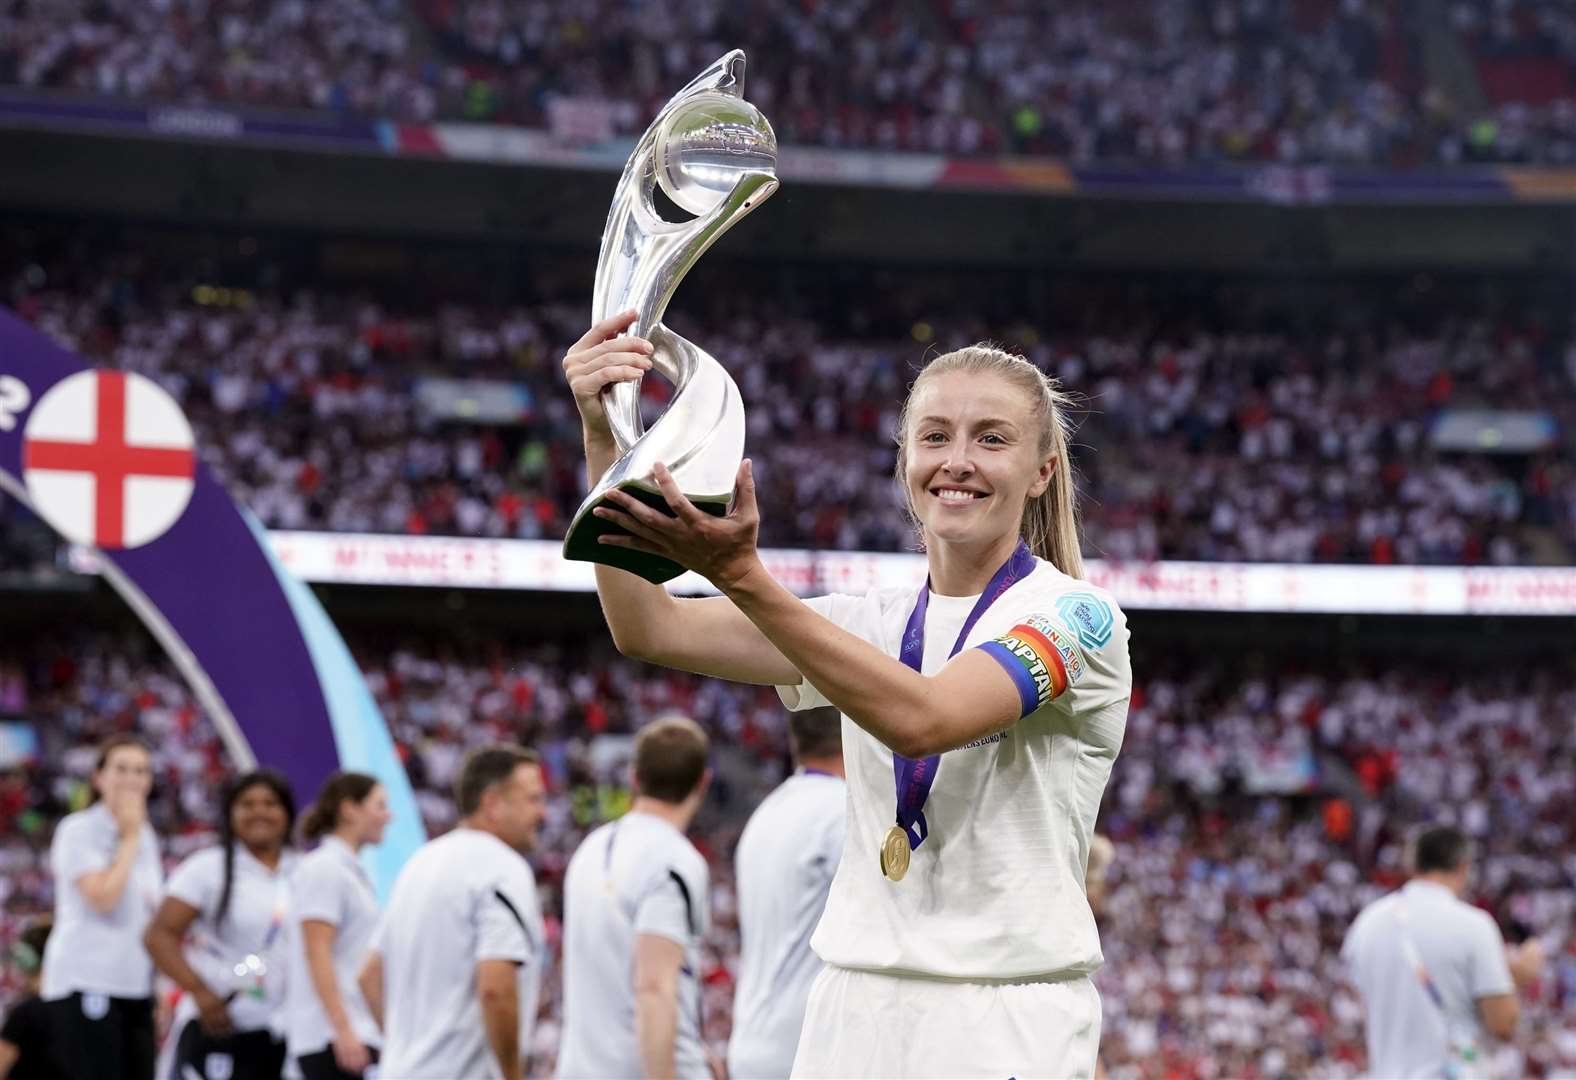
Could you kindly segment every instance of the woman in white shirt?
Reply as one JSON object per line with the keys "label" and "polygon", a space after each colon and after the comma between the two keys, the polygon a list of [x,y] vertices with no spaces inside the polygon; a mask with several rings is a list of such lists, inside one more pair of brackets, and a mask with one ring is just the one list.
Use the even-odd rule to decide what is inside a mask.
{"label": "woman in white shirt", "polygon": [[185,990],[171,1029],[176,1041],[174,1074],[182,1080],[279,1080],[286,1050],[274,1031],[282,1001],[287,958],[284,937],[290,902],[288,882],[297,860],[287,846],[295,816],[293,793],[284,777],[270,770],[259,770],[239,776],[226,787],[219,823],[219,843],[188,856],[170,877],[163,900],[144,939],[158,969]]}
{"label": "woman in white shirt", "polygon": [[141,938],[158,901],[163,878],[157,837],[147,819],[147,802],[153,779],[148,747],[132,736],[115,736],[100,746],[92,779],[94,804],[63,819],[55,830],[49,855],[55,886],[54,929],[45,948],[41,995],[50,1004],[62,1059],[69,1075],[117,1080],[151,1080],[154,1071],[153,968]]}
{"label": "woman in white shirt", "polygon": [[302,858],[292,880],[292,972],[287,989],[284,1027],[289,1055],[295,1059],[305,1080],[352,1080],[363,1075],[378,1058],[379,1031],[359,989],[357,977],[380,915],[376,892],[358,854],[365,845],[379,843],[391,818],[386,791],[372,775],[344,771],[330,777],[303,818],[301,831],[304,841],[321,840],[316,849]]}
{"label": "woman in white shirt", "polygon": [[[633,574],[598,564],[597,589],[616,645],[627,655],[686,671],[776,687],[790,709],[835,704],[844,716],[843,743],[848,790],[847,840],[812,947],[827,964],[813,984],[793,1068],[795,1076],[1091,1076],[1095,1068],[1101,1006],[1090,976],[1103,960],[1085,890],[1085,868],[1100,800],[1123,735],[1131,686],[1126,620],[1110,595],[1082,580],[1076,499],[1068,452],[1067,400],[1054,380],[1024,358],[981,344],[938,356],[918,375],[898,422],[897,475],[927,558],[928,577],[911,585],[802,601],[770,575],[756,548],[759,519],[750,462],[739,469],[733,508],[721,518],[699,511],[659,463],[650,482],[667,502],[666,513],[616,489],[594,514],[620,530],[600,536],[616,559],[631,550],[662,557],[709,579],[721,597],[679,598]],[[623,335],[636,317],[632,311],[596,324],[563,362],[583,423],[589,474],[600,478],[620,453],[600,400],[605,387],[638,379],[651,367],[652,345]]]}

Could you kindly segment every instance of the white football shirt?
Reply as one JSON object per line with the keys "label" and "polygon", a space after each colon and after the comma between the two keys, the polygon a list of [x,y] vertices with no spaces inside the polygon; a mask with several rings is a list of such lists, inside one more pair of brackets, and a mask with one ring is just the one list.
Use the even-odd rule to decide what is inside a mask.
{"label": "white football shirt", "polygon": [[63,818],[55,829],[49,853],[55,893],[54,928],[47,942],[43,962],[41,996],[49,1001],[80,992],[128,998],[146,998],[152,995],[154,968],[141,939],[158,905],[163,879],[157,836],[150,824],[143,823],[132,872],[116,906],[105,915],[92,908],[75,884],[83,875],[111,867],[119,844],[119,828],[107,807],[101,802]]}
{"label": "white football shirt", "polygon": [[633,983],[635,938],[639,934],[656,934],[684,946],[685,962],[679,978],[675,1043],[675,1076],[709,1080],[710,1074],[701,1037],[700,945],[707,926],[709,871],[703,857],[674,825],[648,814],[632,812],[593,831],[574,853],[566,873],[564,896],[564,1013],[557,1076],[568,1078],[638,1077],[644,1075],[636,1039]]}
{"label": "white football shirt", "polygon": [[[1477,998],[1514,992],[1499,930],[1490,914],[1458,899],[1448,888],[1433,882],[1415,880],[1364,907],[1346,936],[1341,953],[1365,1005],[1369,1076],[1395,1078],[1444,1076],[1447,1062],[1452,1061],[1451,1043],[1477,1051],[1479,1072],[1486,1065],[1481,1056],[1482,1031],[1477,1006]],[[1425,988],[1413,958],[1420,959],[1442,1001],[1436,1006]],[[1413,954],[1404,943],[1409,937]],[[1453,1063],[1462,1065],[1458,1052]]]}
{"label": "white football shirt", "polygon": [[371,946],[382,955],[384,1030],[380,1076],[403,1079],[497,1077],[497,1065],[485,1033],[477,995],[476,967],[483,960],[510,960],[520,965],[521,1052],[530,1046],[540,990],[545,938],[533,873],[521,854],[490,833],[462,826],[422,846],[401,869]]}
{"label": "white football shirt", "polygon": [[290,1055],[297,1056],[318,1052],[332,1044],[333,1030],[313,982],[307,963],[301,925],[306,920],[321,921],[335,928],[330,954],[341,1001],[355,1033],[367,1045],[380,1046],[382,1039],[359,987],[358,976],[381,914],[373,884],[357,853],[339,837],[329,835],[311,852],[301,859],[292,879],[294,907],[290,920],[291,974],[286,991],[285,1030]]}
{"label": "white football shirt", "polygon": [[[844,967],[962,979],[1020,978],[1091,973],[1103,963],[1097,931],[1085,892],[1084,875],[1099,803],[1124,734],[1131,684],[1126,618],[1108,593],[1038,560],[1035,570],[1014,584],[985,611],[969,634],[964,647],[984,646],[1014,678],[1027,714],[1008,730],[943,754],[924,810],[930,831],[900,883],[881,874],[878,852],[882,837],[896,822],[892,751],[845,717],[842,733],[849,791],[847,838],[825,911],[811,944],[824,961]],[[808,601],[816,611],[894,657],[919,592],[917,588],[873,590],[862,596],[835,594]],[[977,598],[932,596],[926,615],[923,674],[939,671]],[[826,705],[828,700],[806,681],[778,691],[793,710]]]}
{"label": "white football shirt", "polygon": [[[223,880],[223,848],[216,846],[196,851],[178,866],[166,884],[165,895],[180,900],[200,912],[187,935],[184,952],[187,961],[214,993],[229,1000],[228,1011],[236,1031],[272,1030],[280,1018],[289,959],[287,928],[290,903],[289,879],[299,856],[289,849],[283,852],[277,870],[271,870],[252,855],[240,842],[234,845],[232,893],[224,919],[216,920]],[[193,998],[183,995],[172,1024],[176,1032],[198,1015]]]}
{"label": "white football shirt", "polygon": [[747,823],[736,849],[735,861],[741,943],[739,972],[728,1053],[728,1075],[743,1078],[787,1077],[791,1070],[812,982],[823,966],[810,947],[810,940],[825,907],[828,891],[843,849],[847,788],[841,777],[801,772],[788,778],[760,804]]}

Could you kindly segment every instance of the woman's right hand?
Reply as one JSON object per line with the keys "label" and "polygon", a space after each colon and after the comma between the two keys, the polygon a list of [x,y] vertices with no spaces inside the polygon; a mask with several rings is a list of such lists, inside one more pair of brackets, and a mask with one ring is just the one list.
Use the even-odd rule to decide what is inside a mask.
{"label": "woman's right hand", "polygon": [[332,1044],[333,1055],[339,1070],[354,1075],[360,1076],[371,1063],[371,1055],[367,1048],[353,1032],[346,1032],[335,1035]]}
{"label": "woman's right hand", "polygon": [[232,1025],[226,1002],[210,990],[205,990],[195,995],[195,1003],[199,1011],[199,1022],[203,1031],[212,1037],[221,1037],[231,1033]]}
{"label": "woman's right hand", "polygon": [[114,790],[106,797],[105,801],[122,837],[126,839],[135,839],[139,837],[143,825],[147,817],[147,797],[138,790]]}
{"label": "woman's right hand", "polygon": [[637,319],[637,313],[632,309],[595,323],[564,357],[563,366],[580,415],[587,440],[611,440],[612,433],[600,396],[605,387],[641,378],[650,368],[653,346],[646,339],[620,335]]}

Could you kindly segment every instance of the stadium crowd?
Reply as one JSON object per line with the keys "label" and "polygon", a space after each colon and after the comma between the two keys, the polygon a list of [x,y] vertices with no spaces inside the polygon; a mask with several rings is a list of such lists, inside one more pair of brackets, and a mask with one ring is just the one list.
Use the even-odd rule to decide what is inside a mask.
{"label": "stadium crowd", "polygon": [[[180,103],[303,107],[421,122],[443,118],[549,127],[562,109],[579,135],[639,132],[669,95],[729,47],[743,46],[751,56],[750,96],[771,116],[784,143],[940,152],[1054,154],[1079,162],[1128,161],[1168,165],[1250,161],[1408,165],[1469,161],[1576,162],[1576,88],[1564,74],[1575,38],[1566,6],[1548,1],[1455,0],[1444,26],[1425,26],[1424,9],[1365,0],[1306,2],[1144,0],[1047,6],[1000,0],[905,4],[884,0],[809,5],[641,3],[552,4],[537,0],[196,0],[148,4],[133,0],[5,0],[0,5],[0,84]],[[1502,76],[1505,58],[1542,63],[1543,76]],[[1425,44],[1430,34],[1447,36],[1443,47]],[[1429,58],[1461,54],[1460,66]]]}
{"label": "stadium crowd", "polygon": [[[1198,297],[1075,281],[1043,283],[1042,295],[992,305],[959,274],[866,294],[862,305],[819,292],[807,272],[793,293],[732,287],[672,315],[674,326],[715,355],[740,383],[750,429],[746,447],[759,466],[764,545],[875,550],[910,548],[891,474],[896,403],[925,351],[990,337],[1022,350],[1084,400],[1083,425],[1073,453],[1085,481],[1087,550],[1104,558],[1443,564],[1569,562],[1576,551],[1576,473],[1557,441],[1576,427],[1576,346],[1566,314],[1528,302],[1495,303],[1445,288],[1350,285],[1304,322],[1265,316],[1255,287],[1226,283]],[[88,243],[56,246],[19,227],[0,243],[0,301],[88,360],[153,376],[183,403],[207,462],[267,526],[294,529],[532,538],[561,536],[585,492],[579,427],[558,360],[585,327],[583,281],[557,290],[549,277],[527,297],[486,304],[421,296],[388,300],[265,272],[256,287],[223,289],[140,251]],[[1431,430],[1445,410],[1536,411],[1557,428],[1546,448],[1501,455],[1436,448]],[[501,424],[431,407],[433,378],[505,389],[518,414]],[[656,377],[643,384],[651,418],[659,413],[669,389]]]}
{"label": "stadium crowd", "polygon": [[[1187,656],[1146,658],[1100,826],[1118,845],[1103,916],[1104,1059],[1112,1077],[1357,1076],[1364,1063],[1359,1012],[1336,957],[1346,926],[1364,903],[1399,882],[1405,826],[1446,813],[1478,840],[1481,852],[1475,896],[1500,918],[1509,939],[1538,934],[1552,957],[1542,984],[1526,1003],[1518,1045],[1498,1053],[1500,1075],[1553,1075],[1576,1069],[1576,862],[1576,773],[1547,767],[1576,753],[1568,717],[1576,706],[1569,658],[1528,657],[1442,679],[1429,663],[1391,661],[1380,675],[1360,667]],[[581,836],[628,805],[623,771],[629,731],[664,710],[686,709],[716,736],[718,783],[693,838],[712,864],[714,922],[704,974],[708,1036],[719,1048],[727,1038],[738,945],[730,854],[745,816],[786,767],[785,717],[773,694],[635,665],[615,657],[603,642],[499,643],[478,652],[444,641],[351,639],[398,743],[430,831],[454,823],[445,790],[465,749],[502,737],[533,743],[543,754],[551,791],[549,818],[534,858],[551,940],[557,945],[563,868]],[[0,713],[34,725],[44,743],[39,756],[0,771],[3,943],[51,903],[45,854],[54,820],[81,803],[96,740],[134,729],[152,741],[157,784],[152,815],[171,863],[212,839],[216,787],[228,770],[212,729],[174,672],[143,635],[102,632],[9,650],[0,671]],[[560,1001],[550,976],[533,1049],[537,1073],[554,1058]]]}

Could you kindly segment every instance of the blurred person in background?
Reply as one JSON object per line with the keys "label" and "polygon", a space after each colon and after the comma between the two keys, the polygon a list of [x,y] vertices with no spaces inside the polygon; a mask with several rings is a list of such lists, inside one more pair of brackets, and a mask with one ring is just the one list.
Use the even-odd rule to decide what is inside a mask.
{"label": "blurred person in background", "polygon": [[295,1060],[306,1080],[342,1080],[361,1076],[378,1058],[379,1032],[356,981],[380,915],[375,887],[359,856],[365,845],[380,843],[391,816],[385,789],[374,777],[354,771],[331,775],[302,819],[301,834],[306,841],[318,841],[317,847],[301,859],[292,880],[292,964],[286,992],[284,1028],[288,1055]]}
{"label": "blurred person in background", "polygon": [[1482,1075],[1487,1067],[1480,1043],[1483,1030],[1503,1041],[1515,1034],[1519,1011],[1516,991],[1535,982],[1543,961],[1542,946],[1535,938],[1508,950],[1492,915],[1464,901],[1471,877],[1472,848],[1464,834],[1452,826],[1424,828],[1414,839],[1411,854],[1413,877],[1401,888],[1367,905],[1354,921],[1340,952],[1365,1008],[1369,1075],[1376,1077],[1458,1077]]}
{"label": "blurred person in background", "polygon": [[759,805],[743,831],[735,855],[741,949],[728,1058],[729,1076],[743,1078],[786,1077],[790,1074],[811,986],[823,964],[810,948],[810,939],[822,915],[844,842],[847,794],[842,753],[841,715],[830,708],[792,713],[788,730],[797,770]]}
{"label": "blurred person in background", "polygon": [[53,1036],[50,1010],[39,994],[42,959],[52,925],[46,918],[30,924],[19,936],[12,949],[12,964],[23,977],[25,996],[13,1004],[0,1027],[0,1080],[68,1080],[68,1075],[60,1063]]}
{"label": "blurred person in background", "polygon": [[535,848],[546,810],[546,794],[539,756],[518,746],[493,746],[474,749],[461,764],[454,796],[462,819],[455,829],[421,847],[401,869],[358,980],[383,1037],[379,1074],[391,1078],[443,1077],[518,1080],[524,1075],[523,1055],[533,1032],[547,948],[533,871],[522,855]]}
{"label": "blurred person in background", "polygon": [[588,834],[569,862],[564,881],[563,1028],[557,1073],[562,1078],[673,1077],[703,1080],[722,1071],[704,1044],[699,977],[702,940],[708,927],[709,870],[705,859],[685,835],[705,799],[712,775],[707,764],[709,741],[703,730],[689,718],[671,715],[648,723],[636,735],[633,768],[634,800],[628,813]]}
{"label": "blurred person in background", "polygon": [[290,879],[297,857],[289,844],[295,816],[294,794],[284,776],[264,768],[244,774],[226,784],[218,820],[219,843],[190,854],[171,875],[162,902],[144,938],[156,967],[183,990],[172,1024],[174,1075],[184,1080],[278,1080],[284,1065],[285,1046],[276,1033],[283,1001],[288,955],[284,933],[290,905]]}
{"label": "blurred person in background", "polygon": [[[844,715],[850,845],[846,845],[812,946],[826,963],[812,988],[793,1068],[796,1076],[905,1075],[1093,1075],[1102,1011],[1093,975],[1104,959],[1082,883],[1095,818],[1125,731],[1132,681],[1126,618],[1110,594],[1082,580],[1075,487],[1068,450],[1070,400],[1056,381],[1027,359],[982,343],[937,356],[922,369],[899,413],[896,471],[927,557],[928,576],[914,585],[800,599],[760,560],[754,467],[742,461],[730,512],[717,518],[695,508],[660,462],[653,471],[667,514],[615,488],[593,513],[625,531],[601,535],[598,542],[664,557],[705,577],[723,595],[685,599],[610,565],[595,566],[598,593],[616,646],[627,655],[678,669],[775,688],[790,710],[836,705]],[[589,478],[600,477],[617,457],[600,390],[642,376],[654,348],[644,339],[621,337],[636,315],[630,311],[594,325],[562,361],[583,425]]]}
{"label": "blurred person in background", "polygon": [[50,1004],[61,1062],[70,1076],[109,1080],[152,1080],[156,1053],[153,999],[153,966],[142,937],[153,916],[164,880],[157,837],[147,818],[153,771],[149,751],[139,739],[121,734],[101,745],[92,777],[93,804],[61,820],[49,849],[55,896],[53,927],[45,950],[41,994]]}

